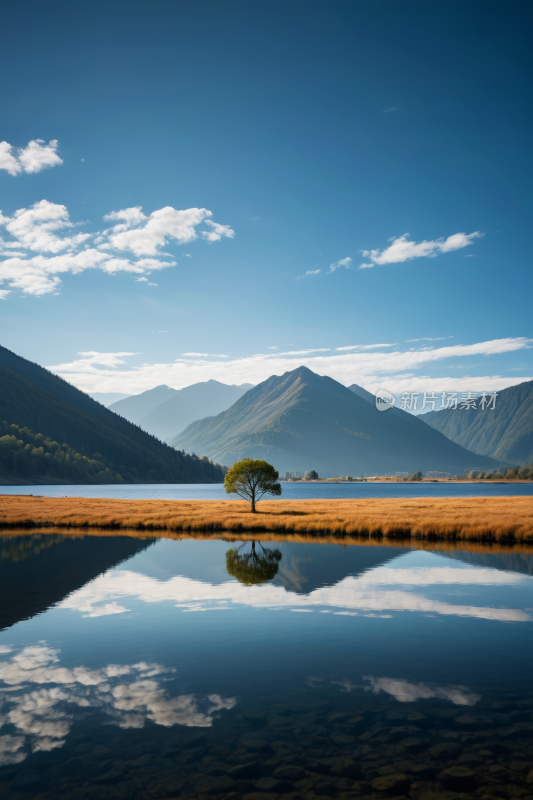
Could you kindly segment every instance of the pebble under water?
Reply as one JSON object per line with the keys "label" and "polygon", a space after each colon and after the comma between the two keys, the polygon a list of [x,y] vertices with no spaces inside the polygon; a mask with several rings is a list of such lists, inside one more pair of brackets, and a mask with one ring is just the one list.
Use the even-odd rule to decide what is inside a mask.
{"label": "pebble under water", "polygon": [[58,798],[230,798],[252,800],[303,798],[533,798],[533,552],[495,548],[418,550],[410,547],[159,539],[106,535],[23,534],[16,531],[0,534],[0,795],[6,800],[54,800]]}

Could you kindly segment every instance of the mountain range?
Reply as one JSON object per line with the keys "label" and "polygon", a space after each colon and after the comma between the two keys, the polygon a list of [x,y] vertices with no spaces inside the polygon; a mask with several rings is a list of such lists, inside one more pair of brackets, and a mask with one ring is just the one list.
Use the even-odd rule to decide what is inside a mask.
{"label": "mountain range", "polygon": [[499,465],[487,456],[474,454],[450,440],[417,417],[399,409],[392,409],[382,412],[376,409],[374,396],[355,384],[349,388],[328,377],[321,377],[303,366],[281,376],[273,376],[248,391],[228,409],[215,416],[194,422],[170,442],[172,446],[187,452],[203,452],[216,461],[230,465],[246,457],[268,460],[281,473],[316,469],[322,478],[348,474],[389,474],[397,472],[434,471],[456,474],[469,469],[491,469]]}
{"label": "mountain range", "polygon": [[491,457],[499,461],[519,465],[526,465],[533,462],[533,381],[528,381],[499,391],[494,407],[481,409],[479,403],[473,408],[453,408],[429,412],[419,417],[424,422],[454,442],[477,454]]}
{"label": "mountain range", "polygon": [[213,380],[191,385],[180,390],[176,390],[165,385],[158,386],[141,394],[128,397],[110,405],[111,410],[138,425],[144,430],[164,441],[176,436],[195,420],[215,415],[228,408],[244,394],[254,384],[229,385]]}
{"label": "mountain range", "polygon": [[223,481],[223,470],[206,459],[185,455],[168,446],[94,400],[86,394],[44,368],[0,346],[0,483],[106,483],[113,482],[146,483],[214,483]]}

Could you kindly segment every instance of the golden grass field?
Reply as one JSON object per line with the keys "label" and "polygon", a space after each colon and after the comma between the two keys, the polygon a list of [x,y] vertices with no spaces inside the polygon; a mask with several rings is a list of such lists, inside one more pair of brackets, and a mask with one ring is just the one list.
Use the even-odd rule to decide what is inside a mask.
{"label": "golden grass field", "polygon": [[80,498],[51,498],[32,496],[3,495],[0,500],[0,528],[84,528],[132,531],[209,533],[246,534],[247,539],[260,534],[307,540],[334,536],[336,540],[371,539],[428,540],[514,543],[533,544],[533,497],[352,499],[346,500],[273,500],[260,502],[257,515],[250,514],[250,505],[243,501],[181,501]]}

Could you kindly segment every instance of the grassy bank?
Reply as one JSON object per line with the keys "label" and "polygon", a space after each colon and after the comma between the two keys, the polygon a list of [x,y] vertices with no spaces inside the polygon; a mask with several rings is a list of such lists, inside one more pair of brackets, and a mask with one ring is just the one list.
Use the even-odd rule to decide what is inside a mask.
{"label": "grassy bank", "polygon": [[295,532],[252,532],[248,531],[236,532],[176,531],[165,529],[155,531],[139,530],[130,528],[118,529],[92,528],[61,528],[49,526],[26,528],[0,528],[0,546],[10,539],[17,540],[21,537],[26,537],[34,542],[38,539],[44,547],[44,542],[49,538],[55,541],[93,537],[104,538],[125,537],[153,541],[157,539],[184,540],[220,540],[230,543],[256,540],[255,541],[272,543],[289,542],[361,546],[373,547],[378,546],[405,548],[410,547],[431,552],[466,552],[496,555],[514,554],[518,556],[533,554],[533,540],[529,544],[522,541],[507,542],[470,540],[440,540],[436,542],[426,539],[418,539],[414,542],[411,538],[363,537],[353,534],[323,534]]}
{"label": "grassy bank", "polygon": [[519,542],[533,544],[533,497],[369,499],[331,500],[263,501],[258,505],[259,513],[252,515],[245,501],[183,501],[29,497],[4,495],[0,500],[0,528],[34,527],[79,528],[149,531],[170,531],[246,533],[250,535],[262,533],[303,535],[311,537],[334,535],[340,537],[415,539],[438,541]]}

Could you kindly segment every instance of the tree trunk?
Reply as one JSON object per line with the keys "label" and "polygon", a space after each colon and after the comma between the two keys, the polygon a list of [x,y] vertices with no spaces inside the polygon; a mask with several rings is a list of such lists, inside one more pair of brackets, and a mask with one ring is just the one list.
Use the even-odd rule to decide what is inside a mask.
{"label": "tree trunk", "polygon": [[254,495],[251,502],[251,513],[256,513],[255,502],[255,495]]}

